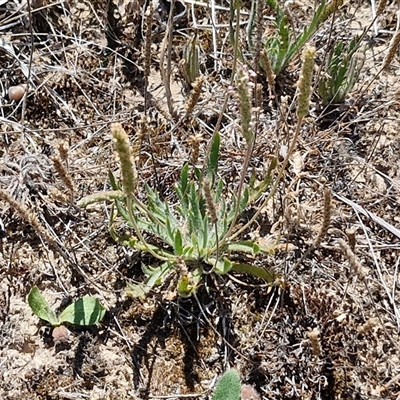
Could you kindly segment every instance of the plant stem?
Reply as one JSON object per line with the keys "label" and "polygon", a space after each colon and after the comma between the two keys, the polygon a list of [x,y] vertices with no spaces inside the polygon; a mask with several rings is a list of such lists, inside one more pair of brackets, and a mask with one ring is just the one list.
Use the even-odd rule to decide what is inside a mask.
{"label": "plant stem", "polygon": [[[236,17],[236,25],[235,27],[233,43],[231,43],[234,48],[234,58],[232,64],[232,73],[230,81],[231,86],[233,85],[236,72],[239,52],[238,46],[238,42],[240,30],[240,23],[239,25],[240,17],[240,7],[235,7],[234,0],[230,0],[231,19],[234,14],[234,9],[237,12]],[[224,101],[223,105],[213,132],[213,135],[210,143],[213,143],[216,135],[219,130],[222,120],[224,114],[226,110],[230,96],[229,92],[227,92]],[[202,170],[202,176],[204,176],[207,163],[211,150],[211,146],[208,146],[207,152]],[[199,189],[202,182],[200,182]]]}
{"label": "plant stem", "polygon": [[303,119],[304,118],[300,118],[297,124],[295,134],[293,138],[290,146],[279,173],[272,187],[270,192],[267,197],[264,201],[259,207],[257,211],[249,221],[237,231],[229,237],[224,238],[230,241],[234,239],[243,232],[251,226],[252,224],[258,217],[262,211],[267,205],[270,200],[275,194],[288,165],[290,157],[293,152],[296,145]]}
{"label": "plant stem", "polygon": [[[234,217],[233,218],[229,228],[225,235],[220,239],[219,243],[219,247],[223,247],[226,243],[226,242],[232,238],[231,234],[236,225],[237,218],[239,217],[240,201],[241,196],[243,188],[245,178],[250,160],[253,151],[254,143],[254,139],[253,142],[248,146],[241,174],[236,197],[237,199]],[[215,247],[212,251],[213,252],[215,251]],[[218,239],[217,244],[216,249],[218,246]]]}
{"label": "plant stem", "polygon": [[[170,82],[171,72],[171,53],[172,45],[173,23],[173,13],[175,5],[175,0],[172,0],[170,6],[170,11],[166,30],[164,38],[161,46],[160,57],[160,72],[165,89],[168,109],[171,116],[174,118],[176,117],[176,112],[173,106],[171,90]],[[167,63],[166,70],[164,70],[165,51],[167,50]]]}

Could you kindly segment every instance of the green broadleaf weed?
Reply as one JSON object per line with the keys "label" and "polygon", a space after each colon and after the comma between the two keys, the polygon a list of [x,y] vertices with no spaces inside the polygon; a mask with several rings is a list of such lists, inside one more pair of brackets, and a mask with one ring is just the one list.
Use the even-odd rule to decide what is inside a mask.
{"label": "green broadleaf weed", "polygon": [[35,285],[30,291],[28,298],[28,303],[30,307],[36,316],[45,321],[49,323],[50,325],[55,326],[59,325],[59,321],[56,315],[49,305],[47,301]]}
{"label": "green broadleaf weed", "polygon": [[58,317],[50,307],[48,303],[37,287],[35,285],[31,290],[28,296],[28,303],[35,315],[46,321],[52,326],[58,326],[64,323],[68,323],[76,325],[88,326],[100,322],[103,318],[106,311],[99,301],[99,300],[91,296],[84,296],[68,306],[62,311]]}
{"label": "green broadleaf weed", "polygon": [[60,313],[59,318],[60,323],[65,323],[65,322],[76,325],[81,325],[86,326],[93,325],[101,321],[104,316],[106,311],[98,299],[90,296],[84,296],[71,304]]}

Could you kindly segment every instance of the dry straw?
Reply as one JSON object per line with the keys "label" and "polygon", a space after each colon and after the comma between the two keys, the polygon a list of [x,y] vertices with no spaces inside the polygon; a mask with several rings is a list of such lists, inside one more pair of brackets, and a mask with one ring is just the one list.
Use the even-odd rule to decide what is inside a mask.
{"label": "dry straw", "polygon": [[125,194],[130,197],[134,195],[136,184],[137,178],[137,174],[133,159],[128,136],[120,123],[112,123],[111,126],[111,132],[114,139],[117,153],[118,154],[121,168],[122,178],[122,184]]}
{"label": "dry straw", "polygon": [[62,160],[60,156],[54,156],[50,158],[63,183],[64,183],[68,190],[70,194],[71,203],[73,201],[74,193],[74,184],[72,178]]}
{"label": "dry straw", "polygon": [[202,140],[202,135],[198,134],[194,135],[193,135],[188,139],[188,143],[191,149],[190,158],[191,164],[196,165],[198,161],[199,157],[200,149],[200,144]]}
{"label": "dry straw", "polygon": [[310,332],[307,333],[307,336],[310,341],[311,346],[313,355],[317,356],[321,355],[322,351],[322,349],[320,339],[320,332],[317,328],[313,328]]}
{"label": "dry straw", "polygon": [[153,7],[153,3],[154,2],[150,1],[149,6],[146,12],[146,16],[145,19],[146,23],[145,44],[145,75],[146,79],[150,74],[151,56],[152,33],[152,21],[154,8]]}
{"label": "dry straw", "polygon": [[370,331],[376,326],[380,323],[380,322],[379,318],[375,317],[371,318],[369,318],[364,324],[358,327],[357,328],[357,332],[360,334],[364,334]]}
{"label": "dry straw", "polygon": [[352,251],[354,252],[356,244],[356,231],[354,228],[350,228],[345,231],[347,238],[349,242],[349,245]]}
{"label": "dry straw", "polygon": [[400,43],[400,28],[395,34],[392,39],[390,43],[388,52],[384,60],[382,68],[383,70],[387,70],[388,69],[396,54]]}
{"label": "dry straw", "polygon": [[330,225],[331,217],[331,193],[330,189],[326,188],[324,192],[324,209],[323,222],[321,228],[317,237],[314,243],[314,248],[318,247],[321,243],[322,240],[325,236],[327,232]]}
{"label": "dry straw", "polygon": [[141,166],[142,164],[141,154],[141,150],[145,140],[148,136],[149,132],[148,131],[148,117],[144,114],[143,113],[140,119],[140,128],[136,135],[134,142],[132,144],[132,154],[134,155],[134,159],[135,165]]}
{"label": "dry straw", "polygon": [[324,191],[324,208],[323,221],[319,232],[317,237],[314,242],[297,262],[292,270],[296,270],[301,263],[311,254],[312,254],[321,243],[327,232],[330,225],[331,219],[331,191],[327,187]]}
{"label": "dry straw", "polygon": [[271,63],[266,50],[264,48],[260,53],[260,60],[262,67],[266,74],[268,85],[268,87],[269,95],[271,99],[275,96],[273,94],[274,92],[276,75],[274,73],[272,68]]}
{"label": "dry straw", "polygon": [[21,218],[23,220],[31,226],[35,231],[38,236],[45,242],[50,245],[56,244],[53,238],[47,231],[39,221],[38,217],[29,210],[21,203],[16,200],[6,192],[0,189],[0,199],[7,202],[18,214]]}
{"label": "dry straw", "polygon": [[69,147],[68,143],[64,140],[61,140],[58,144],[58,152],[60,157],[63,162],[67,164],[69,151]]}
{"label": "dry straw", "polygon": [[192,84],[193,89],[192,90],[189,97],[186,109],[186,116],[187,116],[191,115],[194,109],[197,104],[200,97],[202,91],[202,87],[205,81],[205,77],[203,76],[198,76],[194,81]]}
{"label": "dry straw", "polygon": [[209,213],[211,220],[212,224],[216,224],[218,220],[215,204],[212,198],[211,190],[210,187],[210,183],[209,179],[205,178],[203,181],[203,186],[204,194]]}
{"label": "dry straw", "polygon": [[338,243],[345,257],[348,261],[355,275],[363,282],[366,278],[366,274],[364,268],[347,243],[342,239],[338,239]]}
{"label": "dry straw", "polygon": [[387,2],[387,0],[382,0],[378,3],[377,12],[376,10],[376,15],[378,15],[378,16],[383,13],[383,12],[386,8]]}

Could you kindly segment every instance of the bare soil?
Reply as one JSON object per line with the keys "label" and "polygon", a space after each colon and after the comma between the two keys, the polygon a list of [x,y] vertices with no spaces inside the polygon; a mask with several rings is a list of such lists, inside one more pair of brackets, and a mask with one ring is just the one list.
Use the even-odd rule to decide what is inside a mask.
{"label": "bare soil", "polygon": [[[238,102],[231,84],[233,52],[229,39],[229,2],[220,0],[214,10],[202,3],[176,1],[170,76],[172,105],[176,115],[172,117],[159,67],[170,1],[156,1],[151,27],[151,61],[147,89],[145,76],[146,14],[148,3],[143,0],[49,1],[12,1],[0,2],[1,113],[0,118],[0,187],[39,220],[47,236],[40,235],[9,201],[0,200],[0,399],[210,399],[217,379],[230,366],[239,369],[243,382],[255,386],[262,399],[400,399],[399,327],[400,207],[399,60],[396,56],[389,71],[380,71],[396,26],[396,4],[389,4],[378,20],[378,36],[371,27],[364,39],[366,60],[359,82],[343,104],[324,108],[315,90],[310,110],[278,194],[244,238],[256,238],[272,245],[272,253],[245,260],[277,273],[280,279],[274,286],[244,275],[207,276],[195,297],[183,299],[166,295],[166,287],[156,288],[144,301],[125,296],[126,283],[143,280],[142,264],[154,261],[142,254],[113,242],[108,231],[110,204],[99,204],[84,210],[75,205],[84,196],[109,188],[108,172],[120,175],[110,134],[110,122],[121,121],[138,153],[139,179],[168,197],[184,163],[193,160],[193,140],[200,140],[199,164],[203,159],[226,97],[230,96],[220,129],[222,141],[220,174],[232,188],[241,170],[246,146],[241,134]],[[261,178],[275,153],[283,154],[296,124],[295,95],[300,63],[297,56],[277,79],[275,97],[270,99],[266,78],[259,70],[257,81],[263,85],[257,140],[249,171]],[[54,342],[51,328],[34,316],[27,303],[27,293],[36,284],[53,307],[59,310],[87,293],[99,298],[108,310],[105,319],[94,327],[69,327],[69,339]],[[201,47],[201,73],[206,80],[192,119],[183,119],[190,90],[182,71],[183,48],[195,31]],[[345,1],[334,22],[331,37],[346,39],[368,27],[372,20],[370,2]],[[324,187],[332,189],[331,224],[320,246],[301,260],[317,236],[324,216]],[[242,68],[253,69],[252,53],[245,38],[251,2],[243,1],[240,46],[249,64]],[[286,4],[299,29],[311,19],[312,5],[293,2]],[[330,21],[311,40],[317,48],[317,67],[321,65],[329,44]],[[356,272],[338,246],[338,238],[350,243],[363,270]],[[21,101],[10,101],[8,87],[28,83],[27,94]],[[52,161],[60,155],[74,185],[70,189]],[[263,30],[268,34],[271,24],[266,6]],[[242,217],[241,224],[256,210],[258,203]],[[145,116],[147,134],[141,134]]]}

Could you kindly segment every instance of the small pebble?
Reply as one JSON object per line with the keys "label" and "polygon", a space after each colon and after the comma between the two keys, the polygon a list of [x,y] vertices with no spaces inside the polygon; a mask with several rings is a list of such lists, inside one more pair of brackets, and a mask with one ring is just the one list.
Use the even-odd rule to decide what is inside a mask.
{"label": "small pebble", "polygon": [[241,400],[261,400],[261,399],[257,391],[250,385],[242,385],[241,392]]}
{"label": "small pebble", "polygon": [[9,87],[8,92],[8,96],[10,100],[14,101],[18,101],[22,98],[24,94],[26,89],[26,85],[20,85],[16,86],[13,86]]}
{"label": "small pebble", "polygon": [[64,326],[62,325],[54,328],[52,333],[53,339],[55,343],[63,343],[68,341],[69,339],[70,333],[68,329]]}

